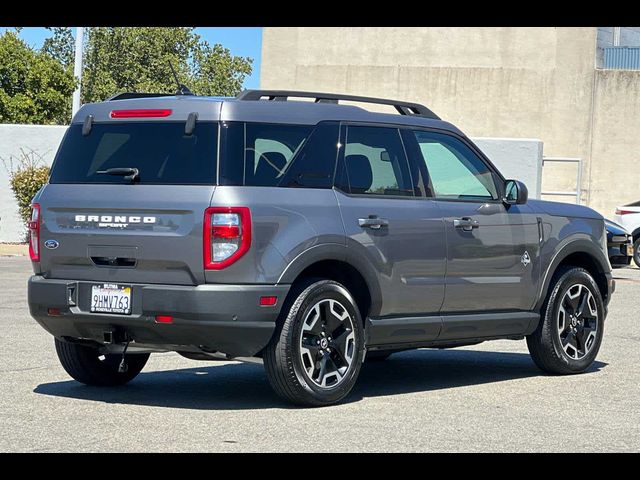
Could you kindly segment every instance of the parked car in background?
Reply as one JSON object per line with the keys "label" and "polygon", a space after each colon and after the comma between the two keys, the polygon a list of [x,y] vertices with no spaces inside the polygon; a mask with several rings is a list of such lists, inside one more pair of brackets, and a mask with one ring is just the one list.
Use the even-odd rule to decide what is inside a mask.
{"label": "parked car in background", "polygon": [[605,225],[607,232],[607,237],[608,255],[612,268],[620,268],[629,266],[634,253],[634,248],[632,236],[624,227],[610,220],[605,219]]}
{"label": "parked car in background", "polygon": [[640,201],[617,207],[615,213],[615,220],[629,232],[630,232],[633,238],[634,248],[633,258],[636,265],[640,268]]}

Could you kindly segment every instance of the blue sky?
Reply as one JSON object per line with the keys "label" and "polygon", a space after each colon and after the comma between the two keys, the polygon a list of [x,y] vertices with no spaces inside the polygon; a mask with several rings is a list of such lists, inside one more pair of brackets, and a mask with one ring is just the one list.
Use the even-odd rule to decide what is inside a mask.
{"label": "blue sky", "polygon": [[[262,27],[197,27],[195,31],[211,44],[219,43],[230,50],[233,55],[248,57],[254,58],[252,75],[245,80],[245,88],[259,88],[262,31]],[[38,48],[42,46],[43,40],[52,34],[44,28],[38,27],[26,27],[21,30],[20,37],[31,46]],[[0,33],[5,31],[8,27],[0,27]]]}

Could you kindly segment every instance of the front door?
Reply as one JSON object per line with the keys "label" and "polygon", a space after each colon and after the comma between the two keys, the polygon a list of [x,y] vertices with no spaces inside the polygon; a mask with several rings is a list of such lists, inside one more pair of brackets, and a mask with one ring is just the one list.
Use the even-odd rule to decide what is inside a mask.
{"label": "front door", "polygon": [[[526,205],[505,205],[501,200],[502,180],[466,141],[453,135],[425,130],[403,131],[407,144],[415,141],[427,171],[429,193],[439,208],[445,224],[447,258],[444,302],[441,311],[444,323],[442,338],[446,338],[448,331],[453,338],[475,318],[485,322],[488,317],[471,315],[492,312],[529,311],[536,295],[539,263],[539,233],[537,219]],[[522,321],[513,321],[510,317],[496,334],[518,333],[519,329],[526,329],[529,317],[522,317]],[[469,337],[482,331],[481,324],[468,329]],[[447,315],[454,315],[453,319],[447,327]]]}
{"label": "front door", "polygon": [[424,198],[415,186],[398,129],[377,126],[343,125],[342,143],[345,147],[340,159],[336,180],[336,193],[350,248],[360,252],[360,257],[366,258],[375,271],[380,288],[380,296],[372,299],[371,317],[397,318],[400,326],[403,317],[432,316],[432,322],[424,322],[419,328],[420,332],[407,332],[407,339],[397,330],[395,341],[401,342],[416,338],[422,341],[436,338],[440,330],[439,313],[444,296],[445,250],[443,221],[434,200]]}

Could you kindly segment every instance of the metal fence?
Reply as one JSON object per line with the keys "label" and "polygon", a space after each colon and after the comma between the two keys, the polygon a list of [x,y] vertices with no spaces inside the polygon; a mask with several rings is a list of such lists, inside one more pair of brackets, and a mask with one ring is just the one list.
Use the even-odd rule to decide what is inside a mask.
{"label": "metal fence", "polygon": [[640,47],[629,47],[625,46],[623,47],[608,47],[604,48],[604,69],[617,69],[640,70]]}
{"label": "metal fence", "polygon": [[576,201],[575,203],[579,205],[581,202],[582,169],[582,158],[554,157],[543,157],[543,168],[545,163],[573,163],[577,165],[576,186],[574,191],[542,191],[541,196],[547,195],[560,196],[571,196],[575,197]]}

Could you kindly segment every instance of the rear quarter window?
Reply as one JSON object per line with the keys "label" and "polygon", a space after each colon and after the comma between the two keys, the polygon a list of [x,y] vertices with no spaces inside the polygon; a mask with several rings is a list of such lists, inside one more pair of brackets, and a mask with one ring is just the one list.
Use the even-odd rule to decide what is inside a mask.
{"label": "rear quarter window", "polygon": [[57,154],[51,172],[50,183],[97,183],[106,184],[130,183],[121,176],[97,173],[112,168],[137,168],[139,172],[139,184],[197,184],[211,185],[216,184],[218,127],[216,122],[198,122],[192,135],[185,135],[185,122],[112,122],[100,124],[94,124],[89,135],[82,136],[82,125],[74,124],[69,127]]}
{"label": "rear quarter window", "polygon": [[220,185],[267,186],[289,188],[331,188],[338,150],[339,124],[335,122],[322,122],[315,126],[279,124],[229,122],[222,125],[222,145],[223,157],[220,169]]}

